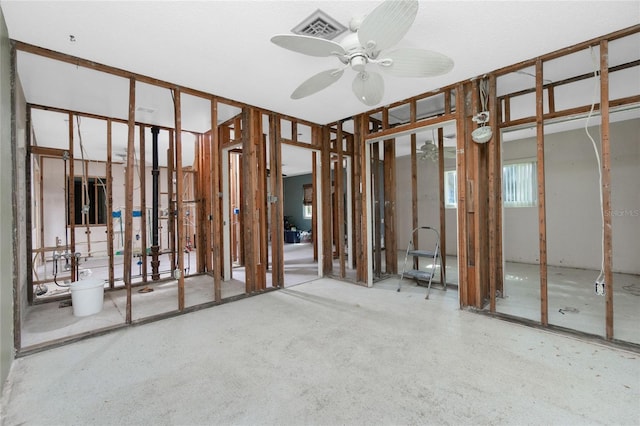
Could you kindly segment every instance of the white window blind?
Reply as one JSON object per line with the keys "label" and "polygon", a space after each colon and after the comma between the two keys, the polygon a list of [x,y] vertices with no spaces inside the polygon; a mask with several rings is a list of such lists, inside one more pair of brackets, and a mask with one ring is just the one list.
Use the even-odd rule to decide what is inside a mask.
{"label": "white window blind", "polygon": [[537,205],[537,169],[535,161],[507,164],[503,166],[503,174],[502,178],[503,184],[503,205],[506,207],[531,207]]}
{"label": "white window blind", "polygon": [[445,195],[444,199],[446,208],[457,208],[457,179],[456,170],[451,171],[445,171],[444,178],[445,176],[445,183],[444,187]]}

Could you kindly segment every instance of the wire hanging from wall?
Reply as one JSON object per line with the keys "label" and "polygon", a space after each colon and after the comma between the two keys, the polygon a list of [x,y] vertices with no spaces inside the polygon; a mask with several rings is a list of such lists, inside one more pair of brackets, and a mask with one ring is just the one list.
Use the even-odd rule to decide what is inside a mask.
{"label": "wire hanging from wall", "polygon": [[604,240],[604,226],[605,228],[604,214],[602,180],[602,172],[600,155],[598,150],[597,143],[590,133],[588,128],[590,119],[593,115],[595,109],[596,99],[598,95],[598,88],[600,85],[600,76],[598,63],[595,57],[593,46],[590,46],[590,52],[592,61],[594,68],[594,82],[591,107],[586,119],[584,129],[593,147],[598,167],[599,185],[600,215],[601,213],[601,265],[600,272],[596,280],[596,286],[595,290],[597,294],[604,295],[605,291],[604,284],[604,259],[605,255]]}

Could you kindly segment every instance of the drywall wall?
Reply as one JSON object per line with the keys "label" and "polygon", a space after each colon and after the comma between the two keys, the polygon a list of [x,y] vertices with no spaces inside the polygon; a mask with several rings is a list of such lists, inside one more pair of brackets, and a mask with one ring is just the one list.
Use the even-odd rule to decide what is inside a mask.
{"label": "drywall wall", "polygon": [[[599,270],[601,265],[601,216],[598,168],[593,146],[583,128],[570,131],[545,135],[545,166],[548,264]],[[640,251],[640,197],[637,185],[640,180],[640,119],[611,123],[610,127],[612,152],[611,163],[612,197],[613,267],[615,272],[640,273],[639,255]],[[525,208],[504,208],[504,252],[506,260],[528,263],[539,262],[537,207]],[[535,158],[536,142],[534,137],[503,144],[503,161],[526,158]],[[599,145],[600,127],[592,127],[589,131]]]}
{"label": "drywall wall", "polygon": [[[583,129],[545,136],[545,163],[547,206],[547,236],[549,264],[591,269],[601,269],[601,214],[598,169],[593,146]],[[635,120],[613,123],[610,126],[611,154],[611,182],[613,258],[613,268],[615,272],[640,273],[640,192],[637,187],[640,180],[640,120]],[[600,127],[593,127],[590,132],[599,143]]]}
{"label": "drywall wall", "polygon": [[0,390],[4,385],[14,357],[13,330],[13,278],[14,274],[13,255],[13,240],[12,181],[11,122],[11,70],[10,49],[8,33],[1,10],[0,11],[0,269],[2,273],[0,277]]}
{"label": "drywall wall", "polygon": [[305,175],[301,175],[283,178],[283,199],[284,197],[283,212],[284,216],[289,216],[292,223],[294,225],[300,230],[311,230],[311,219],[303,219],[303,185],[312,183],[312,174],[307,174]]}
{"label": "drywall wall", "polygon": [[[439,230],[440,224],[440,210],[439,205],[440,201],[438,169],[438,161],[426,160],[418,160],[417,166],[418,198],[418,225],[434,227]],[[403,156],[396,160],[397,197],[396,202],[398,250],[406,250],[412,225],[411,208],[412,204],[411,197],[411,156]],[[448,255],[457,255],[457,209],[448,207],[445,211],[446,239],[446,250]],[[445,170],[455,170],[455,159],[445,159]],[[420,246],[425,248],[435,243],[421,236],[429,233],[420,234],[421,240]]]}
{"label": "drywall wall", "polygon": [[[597,162],[592,145],[583,129],[545,135],[545,164],[547,207],[547,238],[548,264],[553,265],[592,269],[600,269],[601,260],[601,224]],[[640,180],[640,119],[611,123],[612,167],[612,207],[611,211],[613,231],[613,266],[615,272],[640,274],[640,192],[637,187]],[[506,262],[539,263],[538,207],[519,207],[503,209],[503,251]],[[418,161],[418,207],[420,225],[438,226],[439,222],[437,162]],[[411,224],[411,203],[410,156],[397,158],[397,204],[398,224]],[[503,161],[536,160],[536,139],[532,137],[503,143]],[[447,241],[447,254],[456,254],[457,247],[456,220],[456,209],[446,209]],[[398,249],[405,250],[408,239],[409,226],[398,225]],[[599,126],[589,130],[599,144]],[[447,158],[444,169],[454,170],[454,161]]]}

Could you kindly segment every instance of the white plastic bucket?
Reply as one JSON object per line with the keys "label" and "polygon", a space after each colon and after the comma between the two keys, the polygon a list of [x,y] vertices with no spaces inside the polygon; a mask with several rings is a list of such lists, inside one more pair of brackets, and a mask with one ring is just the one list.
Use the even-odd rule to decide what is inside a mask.
{"label": "white plastic bucket", "polygon": [[78,317],[89,316],[100,312],[103,308],[104,294],[104,281],[94,278],[89,278],[71,283],[70,287],[72,299],[73,314]]}

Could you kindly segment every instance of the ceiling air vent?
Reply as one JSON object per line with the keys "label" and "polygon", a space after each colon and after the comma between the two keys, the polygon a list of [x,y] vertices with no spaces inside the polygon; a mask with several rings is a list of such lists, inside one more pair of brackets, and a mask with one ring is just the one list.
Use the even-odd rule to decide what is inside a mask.
{"label": "ceiling air vent", "polygon": [[301,35],[312,36],[330,40],[336,37],[340,34],[344,32],[347,28],[329,16],[324,12],[318,9],[317,11],[312,14],[292,30],[293,33]]}

